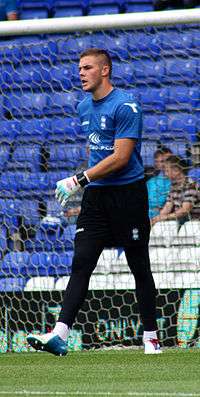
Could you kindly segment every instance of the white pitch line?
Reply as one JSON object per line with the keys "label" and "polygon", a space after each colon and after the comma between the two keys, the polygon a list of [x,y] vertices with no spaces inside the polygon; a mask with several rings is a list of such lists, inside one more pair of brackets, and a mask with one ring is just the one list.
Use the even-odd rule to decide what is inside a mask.
{"label": "white pitch line", "polygon": [[31,391],[27,390],[17,391],[4,391],[0,390],[0,395],[15,396],[33,396],[31,395],[38,396],[106,396],[110,397],[115,396],[120,396],[151,397],[200,397],[200,393],[193,393],[175,392],[169,393],[171,392],[126,392],[128,393],[120,392],[85,392],[81,391],[69,392],[64,392],[58,391],[53,392],[43,391],[45,392],[37,391]]}

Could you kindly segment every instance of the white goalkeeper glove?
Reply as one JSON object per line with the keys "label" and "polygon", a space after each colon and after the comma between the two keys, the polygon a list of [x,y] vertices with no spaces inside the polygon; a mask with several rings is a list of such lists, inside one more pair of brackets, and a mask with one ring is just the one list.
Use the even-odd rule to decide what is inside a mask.
{"label": "white goalkeeper glove", "polygon": [[86,172],[82,172],[78,174],[61,180],[57,182],[57,187],[55,192],[56,198],[59,202],[63,208],[65,207],[67,202],[70,197],[76,193],[79,189],[84,187],[90,182],[89,177],[88,177]]}

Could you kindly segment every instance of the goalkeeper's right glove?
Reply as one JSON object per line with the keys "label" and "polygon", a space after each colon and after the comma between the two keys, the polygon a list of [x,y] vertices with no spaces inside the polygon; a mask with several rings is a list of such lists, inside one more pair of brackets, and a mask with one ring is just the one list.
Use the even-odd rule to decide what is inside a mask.
{"label": "goalkeeper's right glove", "polygon": [[67,202],[69,198],[77,192],[81,187],[85,187],[90,181],[88,177],[86,172],[82,172],[78,174],[68,178],[63,179],[57,182],[57,187],[55,192],[56,196],[57,199],[63,208],[65,207]]}

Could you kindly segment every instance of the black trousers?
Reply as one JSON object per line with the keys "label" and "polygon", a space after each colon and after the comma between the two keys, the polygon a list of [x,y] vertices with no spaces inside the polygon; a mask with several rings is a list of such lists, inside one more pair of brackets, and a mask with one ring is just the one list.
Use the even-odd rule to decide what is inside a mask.
{"label": "black trousers", "polygon": [[87,294],[90,277],[97,264],[100,255],[105,247],[123,247],[125,252],[129,268],[134,276],[136,285],[136,294],[142,322],[145,330],[156,330],[156,292],[153,277],[151,272],[148,248],[150,225],[148,215],[148,201],[146,185],[144,181],[140,180],[132,184],[112,187],[95,187],[87,188],[84,194],[82,204],[81,211],[77,223],[77,228],[75,242],[74,256],[72,266],[72,273],[65,293],[62,307],[58,321],[64,322],[71,328],[77,314],[85,299]]}

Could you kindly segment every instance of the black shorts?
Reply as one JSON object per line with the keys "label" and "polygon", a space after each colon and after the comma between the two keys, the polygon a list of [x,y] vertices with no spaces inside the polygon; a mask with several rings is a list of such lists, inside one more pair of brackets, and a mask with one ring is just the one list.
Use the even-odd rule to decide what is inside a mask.
{"label": "black shorts", "polygon": [[148,244],[150,229],[150,224],[148,214],[148,198],[146,184],[143,179],[131,184],[117,186],[91,187],[86,188],[83,197],[81,208],[81,212],[77,220],[76,241],[80,239],[86,239],[90,241],[97,241],[106,247],[124,247],[132,245],[141,245]]}

